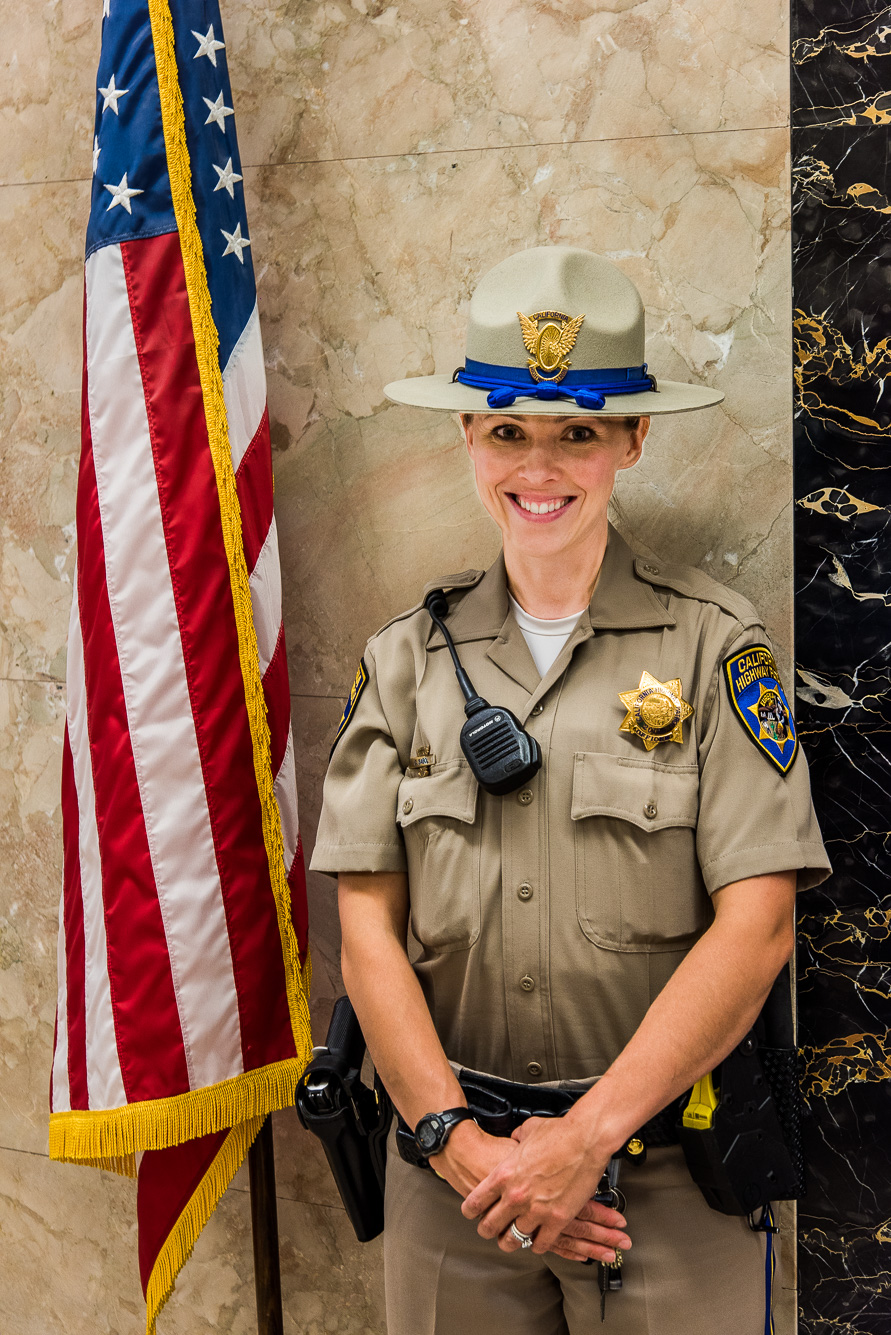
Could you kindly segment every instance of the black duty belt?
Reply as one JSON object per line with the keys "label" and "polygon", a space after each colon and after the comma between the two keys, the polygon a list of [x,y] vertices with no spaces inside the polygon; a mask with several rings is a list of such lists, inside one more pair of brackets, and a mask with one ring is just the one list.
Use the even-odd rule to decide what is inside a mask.
{"label": "black duty belt", "polygon": [[[493,1136],[509,1137],[516,1128],[531,1117],[561,1117],[588,1091],[584,1088],[572,1089],[529,1085],[503,1080],[496,1077],[462,1069],[458,1073],[458,1079],[474,1119],[483,1130]],[[640,1161],[648,1149],[678,1144],[679,1101],[676,1100],[649,1121],[626,1143],[626,1154]],[[405,1162],[429,1170],[429,1162],[418,1147],[411,1129],[399,1115],[397,1122],[396,1141],[399,1155]]]}

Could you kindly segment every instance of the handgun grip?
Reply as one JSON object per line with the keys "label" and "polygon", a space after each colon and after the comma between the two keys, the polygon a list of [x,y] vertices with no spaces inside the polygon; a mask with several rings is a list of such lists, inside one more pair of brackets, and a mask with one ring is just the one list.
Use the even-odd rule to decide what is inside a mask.
{"label": "handgun grip", "polygon": [[328,1031],[326,1045],[331,1053],[343,1058],[348,1069],[361,1070],[366,1047],[365,1041],[360,1024],[348,996],[342,996],[336,1001]]}

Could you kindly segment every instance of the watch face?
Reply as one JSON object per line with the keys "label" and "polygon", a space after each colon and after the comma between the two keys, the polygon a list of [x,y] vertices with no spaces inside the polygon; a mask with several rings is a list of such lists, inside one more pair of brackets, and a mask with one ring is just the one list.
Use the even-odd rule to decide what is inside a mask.
{"label": "watch face", "polygon": [[428,1150],[434,1147],[438,1142],[442,1127],[438,1116],[422,1119],[415,1136],[423,1149]]}

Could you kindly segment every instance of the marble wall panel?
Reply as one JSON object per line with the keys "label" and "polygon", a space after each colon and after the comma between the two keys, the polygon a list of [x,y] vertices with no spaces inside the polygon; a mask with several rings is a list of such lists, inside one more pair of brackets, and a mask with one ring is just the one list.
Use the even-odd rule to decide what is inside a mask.
{"label": "marble wall panel", "polygon": [[19,5],[13,0],[3,0],[0,10],[0,27],[3,33],[3,51],[0,62],[0,184],[84,179],[89,175],[95,100],[95,73],[98,62],[100,31],[95,0],[51,0],[40,6]]}
{"label": "marble wall panel", "polygon": [[[44,1156],[0,1149],[0,1237],[3,1247],[3,1283],[0,1287],[0,1328],[9,1335],[141,1335],[146,1325],[136,1260],[135,1184],[107,1173],[49,1162]],[[384,1335],[380,1242],[358,1248],[341,1205],[295,1200],[284,1190],[279,1193],[278,1210],[281,1239],[284,1335]],[[256,1335],[249,1195],[246,1180],[238,1179],[226,1194],[202,1234],[158,1325],[165,1335]]]}
{"label": "marble wall panel", "polygon": [[796,356],[795,509],[797,690],[801,732],[812,762],[815,802],[835,869],[833,878],[801,899],[799,915],[799,1017],[811,1118],[805,1123],[813,1186],[799,1213],[802,1330],[808,1335],[834,1331],[880,1335],[891,1321],[889,1213],[891,1201],[887,1127],[891,1076],[891,899],[888,894],[887,840],[891,761],[888,738],[891,623],[887,537],[891,477],[887,452],[891,415],[885,396],[888,372],[888,226],[891,181],[886,128],[889,89],[887,8],[870,0],[841,4],[796,0],[793,10],[793,172],[795,209],[793,275]]}
{"label": "marble wall panel", "polygon": [[[431,0],[281,0],[276,4],[244,0],[227,6],[223,15],[243,160],[250,165],[387,154],[782,126],[788,121],[788,12],[773,0],[715,0],[706,6],[687,0],[625,0],[609,6],[590,0],[554,5],[543,0],[454,0],[446,6]],[[0,182],[84,179],[89,171],[99,30],[94,0],[52,0],[38,11],[3,0],[4,78],[0,98]]]}
{"label": "marble wall panel", "polygon": [[66,639],[74,555],[74,503],[79,442],[82,345],[81,320],[83,289],[82,231],[89,204],[89,187],[81,184],[0,188],[0,224],[15,262],[0,266],[0,594],[0,677],[64,680]]}
{"label": "marble wall panel", "polygon": [[60,760],[65,704],[63,684],[0,680],[0,974],[0,1147],[46,1153],[49,1063],[54,1027],[56,946],[59,886],[61,881]]}
{"label": "marble wall panel", "polygon": [[242,135],[243,159],[249,163],[348,158],[382,154],[617,138],[784,125],[788,106],[786,7],[753,0],[741,4],[723,0],[704,6],[692,0],[627,0],[610,5],[584,0],[556,5],[539,0],[454,0],[445,6],[426,0],[332,0],[267,7],[254,0],[240,7],[226,23],[233,51],[230,67],[237,104],[256,111]]}

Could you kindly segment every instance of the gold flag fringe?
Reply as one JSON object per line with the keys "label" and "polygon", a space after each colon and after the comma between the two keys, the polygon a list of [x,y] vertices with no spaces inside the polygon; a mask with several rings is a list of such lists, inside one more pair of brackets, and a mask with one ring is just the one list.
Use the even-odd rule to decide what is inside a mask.
{"label": "gold flag fringe", "polygon": [[177,71],[173,22],[168,0],[148,0],[158,79],[163,126],[174,211],[179,232],[210,446],[220,501],[223,538],[228,562],[242,673],[253,747],[254,768],[262,812],[262,825],[284,957],[289,1010],[297,1055],[304,1065],[312,1055],[307,990],[303,985],[298,945],[293,927],[279,811],[274,793],[270,741],[246,561],[243,548],[240,508],[232,463],[222,377],[218,356],[219,336],[213,320],[207,276],[191,185],[191,173],[182,97]]}
{"label": "gold flag fringe", "polygon": [[155,1335],[157,1317],[173,1291],[178,1274],[191,1255],[198,1237],[239,1168],[262,1126],[264,1117],[257,1117],[233,1127],[164,1243],[156,1259],[149,1278],[146,1293],[146,1335]]}
{"label": "gold flag fringe", "polygon": [[237,1076],[215,1085],[168,1098],[143,1101],[115,1109],[54,1112],[50,1118],[50,1159],[81,1163],[136,1177],[134,1156],[138,1151],[163,1149],[255,1119],[282,1108],[293,1106],[295,1087],[305,1065],[296,1057]]}

